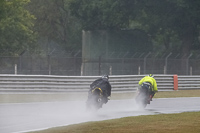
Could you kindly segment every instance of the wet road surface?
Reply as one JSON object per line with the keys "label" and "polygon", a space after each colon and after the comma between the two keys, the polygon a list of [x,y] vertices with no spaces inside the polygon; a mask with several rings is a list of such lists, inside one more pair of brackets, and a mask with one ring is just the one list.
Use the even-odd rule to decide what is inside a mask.
{"label": "wet road surface", "polygon": [[151,115],[163,113],[175,113],[196,111],[200,111],[200,97],[196,97],[192,98],[165,98],[153,99],[150,105],[149,105],[143,110],[139,109],[135,103],[134,99],[124,100],[111,100],[95,113],[87,112],[85,106],[85,101],[76,101],[56,102],[20,103],[0,104],[0,133],[9,133],[26,132],[30,131],[46,129],[47,128],[67,125],[85,122],[92,121],[97,121],[111,119],[120,118],[130,116],[147,115]]}

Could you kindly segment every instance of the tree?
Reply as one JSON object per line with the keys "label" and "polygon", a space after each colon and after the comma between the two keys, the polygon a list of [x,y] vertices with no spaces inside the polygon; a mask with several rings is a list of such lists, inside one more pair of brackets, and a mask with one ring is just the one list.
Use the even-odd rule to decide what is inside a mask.
{"label": "tree", "polygon": [[44,40],[45,38],[48,40],[47,43],[48,44],[53,41],[53,42],[57,44],[63,49],[63,48],[69,51],[76,49],[81,49],[81,28],[80,28],[78,20],[70,15],[67,4],[68,0],[40,0],[32,0],[30,4],[29,3],[29,8],[30,12],[34,14],[36,17],[35,29],[38,33],[40,37],[40,39]]}
{"label": "tree", "polygon": [[199,45],[198,39],[199,33],[200,18],[199,14],[200,10],[200,1],[196,0],[191,1],[189,0],[161,0],[163,1],[158,0],[154,0],[150,1],[146,0],[138,0],[138,5],[140,5],[140,15],[138,15],[137,19],[143,28],[144,29],[149,33],[154,40],[165,45],[165,50],[168,49],[182,52],[182,53],[187,55]]}
{"label": "tree", "polygon": [[29,1],[30,0],[16,0],[8,1],[1,0],[0,5],[0,44],[1,54],[6,55],[18,55],[23,51],[29,49],[29,50],[34,48],[35,47],[34,42],[36,35],[36,33],[34,33],[32,27],[33,29],[34,24],[33,22],[35,18],[25,9],[25,7]]}
{"label": "tree", "polygon": [[[154,51],[162,52],[167,50],[177,52],[181,51],[184,54],[188,55],[191,51],[196,50],[200,48],[198,37],[199,36],[200,20],[199,11],[200,13],[200,1],[196,0],[150,0],[106,0],[70,0],[69,5],[72,15],[76,16],[80,20],[82,24],[82,28],[86,30],[97,30],[102,29],[106,30],[111,29],[134,28],[139,28],[145,30],[149,35],[154,43]],[[164,49],[160,50],[163,45]]]}
{"label": "tree", "polygon": [[129,21],[134,14],[135,4],[135,0],[87,0],[69,0],[69,4],[70,10],[72,15],[76,16],[81,22],[82,24],[82,28],[85,30],[105,30],[127,28],[129,28]]}

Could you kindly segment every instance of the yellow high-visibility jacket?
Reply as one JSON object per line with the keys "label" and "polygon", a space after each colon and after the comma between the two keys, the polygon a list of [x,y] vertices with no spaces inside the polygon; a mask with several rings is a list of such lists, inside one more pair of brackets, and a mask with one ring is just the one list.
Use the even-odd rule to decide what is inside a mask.
{"label": "yellow high-visibility jacket", "polygon": [[158,91],[157,86],[156,80],[152,77],[147,76],[143,77],[139,82],[139,85],[142,85],[143,82],[147,82],[151,83],[152,87],[152,91],[157,92]]}

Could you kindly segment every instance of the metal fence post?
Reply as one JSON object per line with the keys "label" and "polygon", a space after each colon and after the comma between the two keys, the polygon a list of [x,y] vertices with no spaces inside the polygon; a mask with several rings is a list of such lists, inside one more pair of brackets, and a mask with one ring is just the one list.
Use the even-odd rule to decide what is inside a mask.
{"label": "metal fence post", "polygon": [[51,66],[50,55],[48,55],[48,74],[51,75]]}
{"label": "metal fence post", "polygon": [[101,75],[101,56],[99,56],[99,75]]}
{"label": "metal fence post", "polygon": [[190,75],[192,75],[192,66],[190,66]]}
{"label": "metal fence post", "polygon": [[168,57],[173,53],[170,53],[170,55],[169,53],[165,59],[165,65],[164,74],[167,74],[167,61]]}
{"label": "metal fence post", "polygon": [[186,74],[189,75],[189,71],[188,73],[189,69],[189,59],[192,55],[192,53],[187,57],[186,64]]}
{"label": "metal fence post", "polygon": [[110,66],[109,71],[109,75],[112,75],[112,66]]}
{"label": "metal fence post", "polygon": [[151,53],[150,51],[144,58],[144,74],[146,74],[146,59]]}
{"label": "metal fence post", "polygon": [[17,64],[15,64],[15,75],[17,75]]}
{"label": "metal fence post", "polygon": [[138,68],[138,75],[140,75],[140,65]]}

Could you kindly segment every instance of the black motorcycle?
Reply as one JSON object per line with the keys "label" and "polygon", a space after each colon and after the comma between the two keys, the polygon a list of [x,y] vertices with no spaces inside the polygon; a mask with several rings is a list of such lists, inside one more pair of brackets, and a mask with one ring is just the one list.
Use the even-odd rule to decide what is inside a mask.
{"label": "black motorcycle", "polygon": [[96,87],[96,88],[88,92],[88,98],[86,102],[86,107],[87,109],[92,111],[96,111],[101,108],[102,108],[102,107],[105,102],[105,98],[103,96],[103,90],[102,92],[101,88]]}
{"label": "black motorcycle", "polygon": [[138,89],[138,93],[135,99],[137,104],[140,106],[138,107],[144,108],[148,105],[146,104],[150,104],[150,102],[152,99],[152,91],[151,84],[146,82],[142,83],[142,84]]}

